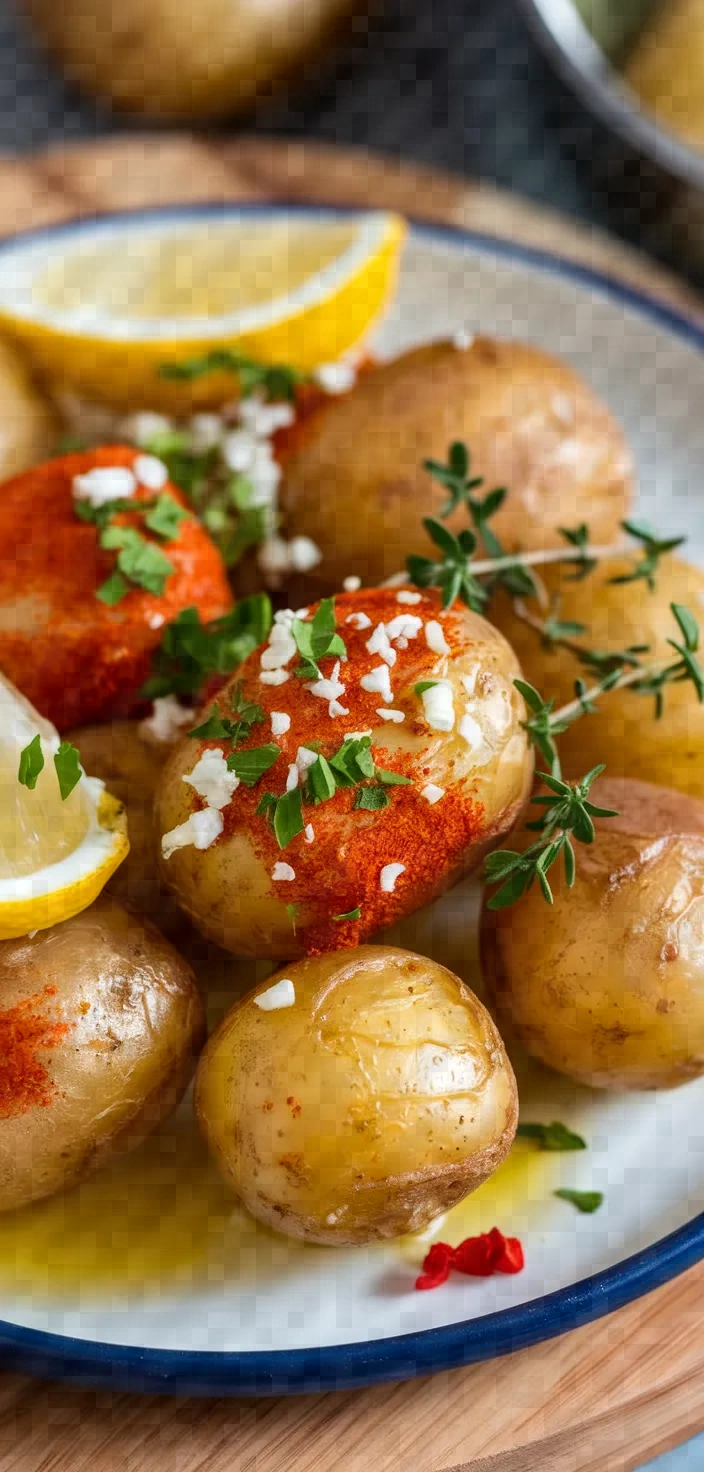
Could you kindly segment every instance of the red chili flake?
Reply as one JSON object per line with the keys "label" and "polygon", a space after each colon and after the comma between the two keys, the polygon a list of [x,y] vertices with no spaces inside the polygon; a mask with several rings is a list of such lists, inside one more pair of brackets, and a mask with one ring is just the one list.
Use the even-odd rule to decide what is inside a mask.
{"label": "red chili flake", "polygon": [[451,1269],[470,1276],[487,1277],[497,1272],[511,1274],[519,1273],[524,1268],[524,1255],[522,1245],[518,1238],[506,1238],[495,1226],[490,1232],[465,1239],[454,1249],[444,1242],[432,1244],[423,1262],[423,1272],[416,1281],[416,1289],[427,1289],[439,1286],[447,1280]]}
{"label": "red chili flake", "polygon": [[421,1290],[431,1289],[441,1285],[448,1279],[454,1251],[450,1245],[442,1242],[437,1242],[431,1246],[423,1262],[423,1273],[416,1279],[415,1288]]}
{"label": "red chili flake", "polygon": [[487,1277],[494,1273],[497,1254],[493,1242],[488,1234],[482,1234],[478,1236],[467,1238],[456,1247],[453,1254],[452,1265],[453,1269],[463,1274],[472,1276]]}

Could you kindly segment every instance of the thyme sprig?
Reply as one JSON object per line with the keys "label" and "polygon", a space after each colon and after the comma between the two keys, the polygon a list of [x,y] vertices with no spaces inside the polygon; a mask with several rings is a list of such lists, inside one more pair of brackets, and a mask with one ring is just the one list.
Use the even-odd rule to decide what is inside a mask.
{"label": "thyme sprig", "polygon": [[529,830],[540,832],[540,837],[524,851],[499,850],[488,856],[484,867],[489,884],[499,883],[500,887],[488,901],[488,909],[499,910],[510,906],[538,881],[544,897],[549,904],[553,904],[553,894],[547,875],[550,868],[562,857],[566,884],[570,887],[575,883],[576,862],[572,839],[588,844],[593,842],[595,835],[593,817],[617,817],[616,810],[600,808],[589,801],[589,793],[593,782],[604,770],[604,764],[598,764],[577,783],[568,783],[548,773],[539,773],[540,780],[550,789],[549,795],[538,794],[532,797],[531,802],[544,808],[540,819],[526,825]]}
{"label": "thyme sprig", "polygon": [[[591,573],[599,562],[631,554],[639,544],[640,556],[627,573],[613,577],[612,582],[629,582],[644,578],[652,589],[661,557],[682,544],[683,537],[662,538],[644,521],[627,520],[620,524],[632,541],[592,547],[586,523],[573,528],[558,528],[566,546],[529,552],[507,553],[489,522],[505,501],[506,489],[497,487],[481,499],[472,494],[483,482],[481,477],[471,477],[469,451],[461,441],[449,446],[447,463],[426,459],[423,467],[451,493],[440,513],[441,521],[425,517],[423,524],[433,544],[442,553],[441,559],[412,554],[406,564],[411,581],[423,588],[434,586],[440,589],[444,608],[450,607],[458,597],[474,612],[484,612],[493,593],[501,587],[514,598],[534,597],[542,601],[542,590],[532,569],[554,563],[574,563],[573,577],[580,580]],[[540,631],[554,643],[573,638],[586,631],[575,624],[562,625],[552,612],[544,622]],[[466,506],[471,525],[456,535],[441,523],[462,505]],[[475,557],[480,539],[489,556],[485,558]]]}
{"label": "thyme sprig", "polygon": [[595,711],[601,698],[610,691],[629,687],[655,696],[657,717],[662,714],[666,687],[690,680],[700,702],[704,702],[704,671],[697,657],[702,639],[697,620],[686,606],[673,603],[670,607],[682,638],[667,640],[678,657],[669,661],[662,659],[645,666],[636,655],[606,671],[600,681],[590,688],[580,679],[575,684],[575,699],[555,711],[555,699],[545,700],[535,688],[521,679],[513,680],[530,711],[522,725],[550,770],[537,773],[540,780],[549,790],[547,795],[540,793],[531,798],[531,803],[544,809],[539,819],[526,824],[526,828],[541,835],[524,851],[500,850],[489,856],[484,864],[487,882],[501,886],[487,903],[493,911],[510,906],[537,881],[548,904],[554,901],[547,875],[550,868],[562,857],[566,883],[572,887],[577,866],[572,840],[592,844],[595,836],[593,817],[617,817],[615,810],[600,808],[591,803],[589,795],[593,781],[606,769],[600,763],[575,783],[562,778],[557,739],[577,718]]}

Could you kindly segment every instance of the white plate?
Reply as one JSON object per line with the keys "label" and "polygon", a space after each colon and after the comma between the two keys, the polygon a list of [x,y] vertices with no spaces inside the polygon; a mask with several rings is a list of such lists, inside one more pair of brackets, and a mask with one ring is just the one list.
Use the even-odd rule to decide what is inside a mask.
{"label": "white plate", "polygon": [[[435,1292],[416,1293],[412,1284],[426,1246],[418,1240],[354,1250],[304,1247],[254,1227],[220,1190],[193,1129],[188,1106],[143,1150],[69,1194],[0,1223],[0,1344],[7,1361],[95,1382],[208,1393],[294,1390],[401,1377],[498,1353],[552,1334],[638,1296],[704,1254],[704,1079],[672,1092],[610,1096],[588,1091],[517,1059],[523,1117],[563,1120],[588,1137],[588,1152],[552,1156],[520,1145],[499,1174],[427,1236],[454,1240],[496,1224],[523,1239],[527,1267],[519,1276],[474,1280],[455,1277]],[[398,295],[377,340],[384,354],[461,328],[518,337],[563,356],[583,373],[623,422],[639,463],[640,508],[657,526],[689,532],[689,556],[704,562],[704,359],[704,334],[670,310],[587,271],[499,242],[448,230],[414,228],[404,250]],[[394,938],[451,966],[478,989],[474,936],[478,890],[468,883],[400,927]],[[595,1216],[581,1216],[551,1194],[559,1184],[603,1190],[605,1203]],[[253,969],[232,963],[238,986],[252,985]]]}

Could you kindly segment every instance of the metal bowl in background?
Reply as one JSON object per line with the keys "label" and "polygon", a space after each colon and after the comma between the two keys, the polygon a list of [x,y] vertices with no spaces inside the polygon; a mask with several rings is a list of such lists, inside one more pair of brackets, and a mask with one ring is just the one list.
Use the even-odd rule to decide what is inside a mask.
{"label": "metal bowl in background", "polygon": [[704,155],[659,122],[628,85],[618,69],[658,4],[663,0],[583,0],[519,0],[529,24],[560,77],[584,104],[605,133],[603,149],[596,146],[590,165],[615,200],[621,177],[632,204],[639,204],[644,224],[651,228],[660,254],[685,263],[698,282],[704,286]]}

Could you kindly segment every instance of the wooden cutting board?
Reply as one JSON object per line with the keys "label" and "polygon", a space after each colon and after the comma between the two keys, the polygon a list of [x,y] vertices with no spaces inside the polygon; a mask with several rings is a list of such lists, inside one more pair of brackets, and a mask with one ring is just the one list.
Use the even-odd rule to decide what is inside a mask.
{"label": "wooden cutting board", "polygon": [[[0,1377],[0,1472],[369,1472],[531,1472],[632,1472],[645,1461],[704,1428],[704,1264],[624,1310],[556,1340],[486,1364],[392,1387],[270,1401],[162,1399],[68,1389],[12,1375]],[[704,320],[701,304],[674,279],[617,243],[484,186],[365,155],[294,142],[181,137],[167,133],[57,149],[20,159],[0,159],[0,233],[109,209],[188,200],[287,198],[384,207],[505,236],[606,270]]]}

